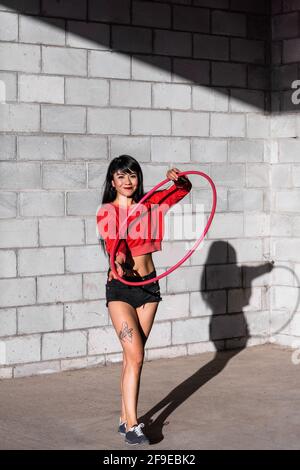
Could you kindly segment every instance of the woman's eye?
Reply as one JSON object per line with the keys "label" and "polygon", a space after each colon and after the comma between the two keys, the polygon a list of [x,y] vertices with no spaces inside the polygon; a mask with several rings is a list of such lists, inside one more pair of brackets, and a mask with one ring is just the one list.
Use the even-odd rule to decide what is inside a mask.
{"label": "woman's eye", "polygon": [[[131,176],[129,177],[131,178],[135,178],[133,179],[137,178],[137,175],[133,175]],[[122,179],[125,177],[123,176],[119,176],[118,179]]]}

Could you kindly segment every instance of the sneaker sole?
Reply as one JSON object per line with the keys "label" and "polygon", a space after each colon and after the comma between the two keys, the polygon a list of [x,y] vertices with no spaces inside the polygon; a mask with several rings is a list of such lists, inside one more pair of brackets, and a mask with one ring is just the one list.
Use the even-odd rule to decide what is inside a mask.
{"label": "sneaker sole", "polygon": [[151,442],[136,443],[131,443],[125,440],[125,443],[130,446],[134,446],[138,445],[142,446],[140,445],[149,445],[150,443]]}

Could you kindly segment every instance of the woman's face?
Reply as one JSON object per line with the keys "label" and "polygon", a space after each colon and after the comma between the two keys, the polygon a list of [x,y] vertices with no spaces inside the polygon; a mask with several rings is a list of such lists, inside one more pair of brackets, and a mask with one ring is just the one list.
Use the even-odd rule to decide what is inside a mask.
{"label": "woman's face", "polygon": [[113,175],[112,185],[114,186],[119,194],[128,197],[132,197],[138,186],[138,177],[135,171],[129,174],[121,171],[116,171]]}

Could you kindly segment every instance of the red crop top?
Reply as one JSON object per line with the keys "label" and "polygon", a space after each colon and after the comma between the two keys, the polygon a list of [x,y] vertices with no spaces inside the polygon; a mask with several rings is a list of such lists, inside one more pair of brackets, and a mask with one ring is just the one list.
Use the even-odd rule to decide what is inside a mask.
{"label": "red crop top", "polygon": [[[128,219],[127,228],[123,224],[129,212],[133,209],[134,204],[126,208],[121,207],[114,203],[106,203],[102,205],[97,213],[97,222],[98,232],[105,241],[106,250],[109,255],[116,239],[116,233],[121,236],[115,256],[121,256],[124,262],[130,250],[132,257],[161,250],[161,244],[164,234],[164,229],[163,218],[168,209],[179,201],[190,192],[192,185],[189,179],[184,176],[175,181],[173,185],[166,189],[154,192]],[[117,232],[123,226],[122,233]]]}

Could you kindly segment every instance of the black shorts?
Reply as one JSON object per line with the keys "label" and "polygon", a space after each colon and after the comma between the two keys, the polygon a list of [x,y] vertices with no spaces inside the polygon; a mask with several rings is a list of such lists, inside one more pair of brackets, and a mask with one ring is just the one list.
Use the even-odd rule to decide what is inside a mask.
{"label": "black shorts", "polygon": [[[127,302],[135,308],[139,307],[148,302],[159,302],[163,300],[160,294],[159,280],[142,286],[131,286],[123,284],[122,282],[116,279],[106,282],[106,307],[108,307],[108,301],[115,300]],[[123,279],[132,282],[138,282],[157,277],[156,270],[154,270],[146,276],[133,277],[131,276],[123,276]],[[109,269],[107,274],[109,274],[110,269]]]}

